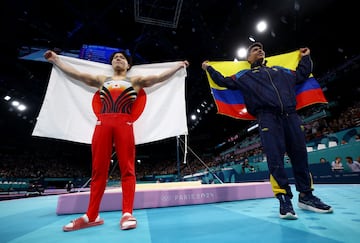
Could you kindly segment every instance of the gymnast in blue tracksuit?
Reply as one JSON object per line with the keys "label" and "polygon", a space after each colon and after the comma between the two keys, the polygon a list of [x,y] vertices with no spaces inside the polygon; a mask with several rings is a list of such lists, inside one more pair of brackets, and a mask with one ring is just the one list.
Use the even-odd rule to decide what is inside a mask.
{"label": "gymnast in blue tracksuit", "polygon": [[[229,77],[225,77],[209,65],[208,61],[202,62],[202,68],[209,73],[214,82],[218,85],[230,89],[237,89],[242,92],[247,110],[252,115],[257,118],[262,145],[267,158],[268,167],[270,174],[270,180],[274,194],[277,198],[289,201],[293,196],[284,167],[284,156],[286,152],[291,160],[294,177],[296,182],[296,190],[300,192],[299,196],[312,195],[313,187],[313,183],[311,174],[309,170],[305,136],[302,121],[296,112],[296,102],[295,85],[305,81],[311,73],[313,65],[308,48],[300,48],[301,59],[295,71],[290,70],[283,67],[277,66],[270,67],[266,66],[265,55],[262,44],[257,42],[249,46],[247,60],[251,65],[251,69],[243,70]],[[297,217],[293,210],[289,210],[290,214],[285,213],[282,218],[289,218],[293,219]],[[324,209],[328,211],[330,207]]]}

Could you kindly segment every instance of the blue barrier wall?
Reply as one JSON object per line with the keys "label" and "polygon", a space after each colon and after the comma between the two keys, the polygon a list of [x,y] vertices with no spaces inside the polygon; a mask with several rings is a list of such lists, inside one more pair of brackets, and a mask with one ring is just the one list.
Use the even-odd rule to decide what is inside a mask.
{"label": "blue barrier wall", "polygon": [[[350,155],[355,161],[360,155],[360,141],[355,141],[355,135],[360,133],[360,127],[354,127],[356,128],[347,129],[334,134],[330,134],[321,138],[310,141],[307,145],[313,147],[313,151],[308,153],[310,170],[313,175],[314,183],[360,183],[360,172],[351,172],[346,162],[345,157]],[[248,170],[243,173],[241,164],[227,163],[226,168],[210,168],[212,172],[204,172],[198,173],[193,176],[187,176],[185,180],[202,180],[203,183],[219,183],[219,178],[223,183],[236,182],[265,181],[269,180],[269,175],[266,160],[263,159],[263,155],[258,155],[256,156],[249,157],[249,164],[255,168],[255,173]],[[341,157],[344,168],[344,172],[332,172],[330,163],[338,156]],[[287,157],[284,158],[284,163],[290,182],[294,183],[291,164]],[[320,164],[319,162],[322,157],[327,159],[328,163]],[[337,145],[332,147],[328,145],[330,141],[336,141]],[[317,144],[324,144],[325,148],[321,149],[317,149]],[[347,144],[340,144],[343,139]]]}

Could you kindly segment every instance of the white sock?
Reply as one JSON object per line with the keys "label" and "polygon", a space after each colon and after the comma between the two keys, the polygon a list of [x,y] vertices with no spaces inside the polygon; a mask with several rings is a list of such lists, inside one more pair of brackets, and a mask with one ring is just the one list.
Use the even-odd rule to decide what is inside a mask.
{"label": "white sock", "polygon": [[[126,227],[125,228],[136,225],[136,221],[125,221],[122,225],[122,227]],[[128,212],[127,212],[125,213],[124,213],[122,217],[128,216],[132,216],[133,215]]]}
{"label": "white sock", "polygon": [[87,215],[85,213],[82,217],[85,221],[87,224],[89,221],[89,219]]}

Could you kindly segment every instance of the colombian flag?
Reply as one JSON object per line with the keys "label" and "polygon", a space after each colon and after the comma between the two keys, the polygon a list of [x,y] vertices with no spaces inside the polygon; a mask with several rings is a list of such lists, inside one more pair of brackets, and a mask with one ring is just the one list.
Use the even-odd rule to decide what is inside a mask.
{"label": "colombian flag", "polygon": [[[207,74],[208,80],[212,95],[214,99],[218,110],[218,114],[226,115],[234,118],[246,120],[255,120],[255,118],[247,112],[242,93],[238,90],[232,90],[219,86],[213,81],[208,73]],[[296,86],[297,110],[317,103],[328,103],[318,82],[312,75],[303,83]],[[300,59],[300,55],[299,50],[287,53],[266,58],[267,62],[267,66],[281,66],[295,71]],[[244,69],[250,69],[250,64],[246,61],[232,62],[234,61],[223,61],[221,62],[209,62],[212,67],[224,76],[230,76]]]}

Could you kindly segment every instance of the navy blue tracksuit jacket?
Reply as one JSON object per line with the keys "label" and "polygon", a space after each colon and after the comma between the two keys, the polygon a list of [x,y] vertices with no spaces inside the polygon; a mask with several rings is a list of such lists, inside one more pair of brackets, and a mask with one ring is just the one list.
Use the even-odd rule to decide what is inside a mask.
{"label": "navy blue tracksuit jacket", "polygon": [[296,112],[296,102],[295,85],[304,81],[308,78],[312,71],[312,61],[309,55],[302,57],[295,71],[290,70],[279,66],[268,67],[260,63],[253,63],[251,69],[243,70],[229,77],[225,77],[209,65],[207,70],[213,80],[217,85],[231,89],[237,89],[242,92],[247,110],[252,115],[257,118],[261,140],[266,157],[270,174],[270,180],[274,194],[282,193],[287,194],[292,197],[292,194],[284,167],[284,156],[287,152],[291,162],[295,180],[296,190],[300,192],[308,192],[313,190],[312,185],[312,178],[309,170],[305,136],[302,121]]}

